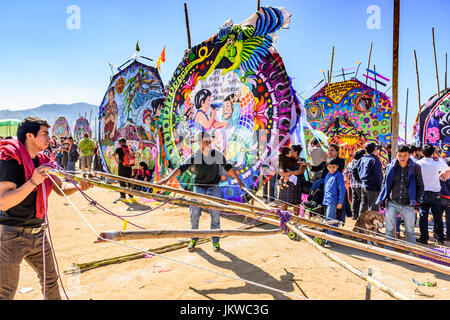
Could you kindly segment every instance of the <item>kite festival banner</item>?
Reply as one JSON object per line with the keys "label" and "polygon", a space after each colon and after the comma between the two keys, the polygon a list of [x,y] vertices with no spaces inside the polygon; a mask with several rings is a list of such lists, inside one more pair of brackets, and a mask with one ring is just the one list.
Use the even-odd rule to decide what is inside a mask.
{"label": "kite festival banner", "polygon": [[[348,162],[352,160],[355,151],[364,147],[365,142],[372,141],[382,148],[377,152],[384,167],[389,163],[388,154],[385,146],[390,143],[391,139],[390,125],[392,110],[391,102],[385,94],[364,84],[355,78],[351,80],[327,84],[322,87],[317,93],[305,101],[304,105],[308,122],[314,130],[320,130],[326,134],[329,144],[335,143],[340,146],[339,156]],[[309,129],[305,129],[306,144],[314,137]]]}
{"label": "kite festival banner", "polygon": [[82,117],[78,118],[75,124],[74,129],[74,134],[73,136],[75,141],[78,142],[83,139],[83,136],[86,131],[92,139],[92,131],[89,122],[85,117],[81,116]]}
{"label": "kite festival banner", "polygon": [[52,135],[57,137],[58,139],[62,137],[69,137],[71,136],[71,132],[69,124],[66,118],[64,117],[59,117],[55,122],[52,128]]}
{"label": "kite festival banner", "polygon": [[136,166],[142,161],[146,162],[150,169],[154,168],[158,155],[160,119],[160,114],[164,101],[164,87],[157,69],[143,64],[137,61],[133,62],[113,77],[101,104],[99,108],[99,143],[103,165],[108,172],[117,173],[117,164],[112,160],[114,152],[118,145],[118,140],[123,137],[127,140],[127,145],[132,148],[136,156]]}
{"label": "kite festival banner", "polygon": [[[173,167],[177,167],[199,148],[197,138],[200,132],[209,132],[212,138],[212,146],[223,153],[228,161],[233,165],[248,188],[256,187],[262,164],[273,151],[278,151],[281,140],[288,144],[290,139],[283,139],[289,133],[291,117],[291,106],[293,98],[287,73],[281,58],[273,46],[276,31],[286,27],[289,23],[290,14],[283,9],[267,7],[260,10],[241,24],[234,24],[231,19],[224,24],[215,35],[187,51],[183,59],[176,69],[168,86],[167,98],[161,115],[163,140],[166,157]],[[220,186],[222,198],[237,200],[243,195],[236,181],[222,171]],[[188,170],[179,179],[181,185],[189,190],[193,188],[193,174]]]}

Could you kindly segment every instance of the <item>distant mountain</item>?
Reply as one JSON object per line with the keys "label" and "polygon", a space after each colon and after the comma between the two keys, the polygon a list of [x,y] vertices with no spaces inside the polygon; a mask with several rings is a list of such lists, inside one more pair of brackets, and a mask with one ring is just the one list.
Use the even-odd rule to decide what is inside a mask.
{"label": "distant mountain", "polygon": [[0,119],[17,119],[22,120],[29,116],[35,116],[47,120],[49,124],[53,126],[54,123],[58,117],[63,116],[68,120],[72,132],[76,121],[79,117],[81,115],[86,117],[88,121],[90,120],[91,110],[92,112],[92,116],[91,125],[92,131],[94,134],[95,128],[94,121],[98,115],[98,106],[79,102],[81,103],[65,104],[46,104],[36,108],[21,110],[0,110]]}

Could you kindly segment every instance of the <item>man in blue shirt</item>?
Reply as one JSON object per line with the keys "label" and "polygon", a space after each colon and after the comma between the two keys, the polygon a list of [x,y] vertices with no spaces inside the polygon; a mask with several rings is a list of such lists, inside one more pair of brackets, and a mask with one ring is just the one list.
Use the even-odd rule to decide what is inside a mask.
{"label": "man in blue shirt", "polygon": [[383,178],[383,172],[381,163],[376,154],[377,147],[375,143],[369,142],[364,146],[367,153],[357,163],[352,171],[356,180],[362,184],[361,195],[361,204],[359,213],[360,215],[367,210],[371,210],[378,211],[378,205],[376,205],[376,201],[382,186]]}
{"label": "man in blue shirt", "polygon": [[[325,179],[324,192],[323,205],[326,206],[326,221],[336,220],[336,213],[337,209],[342,209],[342,203],[343,205],[346,190],[345,187],[344,177],[342,173],[338,171],[339,163],[336,158],[330,158],[326,161],[328,172]],[[325,232],[331,235],[336,235],[336,232],[328,230]],[[331,243],[327,240],[324,245],[326,247],[331,247]],[[332,225],[337,226],[337,223]]]}

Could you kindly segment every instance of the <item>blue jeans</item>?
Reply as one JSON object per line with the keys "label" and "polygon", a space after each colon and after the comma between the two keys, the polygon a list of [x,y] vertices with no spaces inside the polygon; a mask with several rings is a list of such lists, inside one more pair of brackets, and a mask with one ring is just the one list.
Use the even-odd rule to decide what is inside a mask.
{"label": "blue jeans", "polygon": [[[326,208],[326,221],[336,220],[336,212],[337,210],[336,205],[327,205]],[[336,236],[337,234],[335,231],[329,230],[327,228],[326,233],[331,235]],[[335,224],[330,224],[333,226],[338,226],[337,223]]]}
{"label": "blue jeans", "polygon": [[76,162],[74,161],[69,160],[66,167],[66,171],[71,172],[69,173],[74,173],[76,171],[75,166]]}
{"label": "blue jeans", "polygon": [[[194,206],[190,206],[191,229],[199,229],[199,219],[201,215],[202,209]],[[218,197],[216,198],[221,198],[219,187],[211,187],[203,188],[205,187],[194,186],[194,192],[196,193],[208,195]],[[211,217],[211,229],[220,229],[220,212],[216,210],[208,209]],[[212,243],[216,243],[219,242],[219,237],[212,237]],[[198,238],[192,238],[192,240],[198,240]]]}
{"label": "blue jeans", "polygon": [[407,242],[415,244],[416,241],[414,228],[416,219],[416,215],[412,206],[406,205],[400,205],[391,201],[387,201],[385,221],[386,229],[385,234],[386,238],[391,239],[395,239],[395,233],[397,221],[397,217],[400,212],[404,221],[406,233],[406,240]]}

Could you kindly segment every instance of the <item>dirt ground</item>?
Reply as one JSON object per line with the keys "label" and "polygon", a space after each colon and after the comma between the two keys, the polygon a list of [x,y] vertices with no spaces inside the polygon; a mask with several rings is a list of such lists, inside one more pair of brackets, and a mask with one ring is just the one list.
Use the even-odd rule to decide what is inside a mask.
{"label": "dirt ground", "polygon": [[[368,291],[366,282],[331,260],[305,241],[293,241],[283,234],[254,237],[228,237],[221,240],[221,251],[215,252],[210,242],[198,245],[196,251],[190,252],[185,248],[169,252],[165,254],[107,266],[72,275],[63,274],[75,263],[82,263],[134,253],[141,249],[156,248],[188,239],[158,239],[126,241],[126,245],[137,247],[131,248],[112,243],[94,243],[97,237],[66,199],[52,193],[49,206],[50,231],[64,288],[70,300],[150,300],[154,299],[175,300],[229,299],[233,300],[288,299],[341,300],[390,300],[394,298],[373,287]],[[398,261],[387,262],[380,256],[340,245],[332,249],[333,253],[366,274],[370,267],[374,277],[410,298],[419,300],[450,299],[450,277],[421,267]],[[150,229],[190,229],[189,208],[167,205],[159,209],[141,216],[130,218],[126,230],[138,230],[131,223]],[[108,209],[119,215],[131,215],[145,212],[158,204],[144,201],[134,204],[112,203],[119,196],[115,192],[93,187],[87,193]],[[97,232],[123,229],[123,221],[92,208],[78,192],[70,197],[84,216]],[[41,289],[36,274],[25,261],[22,265],[18,290],[15,299],[26,300],[42,300]],[[221,229],[234,229],[245,224],[241,216],[221,216]],[[281,290],[299,296],[297,297],[277,292],[192,266],[198,266]],[[203,213],[200,222],[200,229],[209,229],[210,215]],[[422,282],[437,282],[435,287],[417,286],[412,279]],[[170,257],[189,264],[183,264],[163,257]],[[354,222],[350,218],[345,227],[350,228]],[[275,226],[265,225],[258,228],[271,229]],[[34,288],[25,294],[19,292],[28,288]],[[61,286],[61,296],[66,299]]]}

